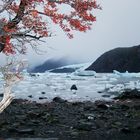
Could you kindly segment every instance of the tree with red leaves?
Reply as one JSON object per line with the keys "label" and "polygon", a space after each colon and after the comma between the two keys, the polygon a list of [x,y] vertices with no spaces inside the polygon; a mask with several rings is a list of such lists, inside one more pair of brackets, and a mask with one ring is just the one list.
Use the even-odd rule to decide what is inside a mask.
{"label": "tree with red leaves", "polygon": [[[96,21],[96,17],[92,14],[94,9],[101,9],[99,5],[97,5],[96,0],[1,0],[0,3],[0,52],[1,52],[9,56],[10,55],[17,53],[21,54],[25,54],[27,49],[26,48],[26,43],[30,44],[35,41],[39,41],[43,38],[52,36],[49,26],[49,22],[59,25],[69,38],[73,38],[73,30],[84,32],[91,29],[92,23]],[[2,73],[4,77],[6,83],[4,86],[4,95],[3,99],[0,103],[0,113],[12,102],[13,97],[11,93],[11,89],[12,85],[19,81],[22,78],[18,70],[24,65],[23,62],[19,62],[19,64],[14,64],[10,62],[6,66],[1,68]],[[10,71],[13,66],[18,68],[16,72],[12,72]],[[64,7],[69,7],[67,11],[64,11]]]}
{"label": "tree with red leaves", "polygon": [[[91,29],[92,24],[95,20],[96,22],[96,18],[93,14],[93,9],[100,9],[100,8],[99,4],[98,6],[95,0],[2,0],[0,7],[0,52],[2,52],[8,55],[9,54],[13,54],[17,52],[22,53],[22,54],[26,52],[26,49],[25,44],[37,40],[38,42],[41,38],[46,37],[50,37],[52,34],[50,30],[49,29],[49,25],[48,21],[52,20],[51,21],[55,24],[58,24],[66,34],[69,38],[73,38],[73,35],[72,30],[76,30],[82,32],[84,32],[90,29]],[[63,13],[59,11],[65,7],[65,6],[69,6],[70,10]]]}

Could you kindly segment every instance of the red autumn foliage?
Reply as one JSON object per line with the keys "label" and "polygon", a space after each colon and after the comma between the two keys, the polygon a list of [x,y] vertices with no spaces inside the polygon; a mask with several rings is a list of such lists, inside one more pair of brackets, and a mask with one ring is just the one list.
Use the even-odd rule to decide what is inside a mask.
{"label": "red autumn foliage", "polygon": [[[21,53],[24,53],[25,47],[22,46],[27,42],[28,43],[32,41],[33,40],[40,40],[40,38],[47,37],[51,36],[51,33],[49,29],[49,24],[47,23],[51,20],[54,24],[58,24],[66,34],[69,38],[73,38],[73,35],[72,30],[76,30],[81,32],[85,32],[90,29],[91,29],[92,23],[96,21],[96,17],[93,14],[93,10],[96,9],[101,9],[99,5],[97,5],[96,0],[14,0],[10,2],[10,0],[5,2],[5,0],[1,0],[3,1],[3,5],[7,5],[3,11],[0,11],[0,15],[1,14],[5,11],[9,14],[10,19],[4,18],[0,19],[2,31],[2,33],[0,33],[0,43],[5,45],[4,46],[1,50],[3,53],[8,54],[12,54],[16,52],[17,50]],[[19,49],[19,45],[17,45],[17,46],[13,44],[12,40],[17,40],[14,42],[18,42],[21,43],[21,50]],[[66,5],[70,7],[70,11],[63,11],[66,10],[61,7]]]}

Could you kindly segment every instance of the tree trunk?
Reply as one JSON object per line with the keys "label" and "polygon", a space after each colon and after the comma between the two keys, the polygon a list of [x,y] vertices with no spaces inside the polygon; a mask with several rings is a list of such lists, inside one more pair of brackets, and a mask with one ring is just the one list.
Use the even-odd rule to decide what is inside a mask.
{"label": "tree trunk", "polygon": [[20,78],[15,74],[10,73],[6,73],[5,75],[4,73],[4,77],[6,84],[4,84],[4,89],[3,98],[1,102],[0,103],[0,112],[1,114],[4,110],[4,109],[8,107],[8,105],[12,102],[14,95],[13,97],[12,93],[11,89],[12,91],[12,86],[16,83],[20,81]]}

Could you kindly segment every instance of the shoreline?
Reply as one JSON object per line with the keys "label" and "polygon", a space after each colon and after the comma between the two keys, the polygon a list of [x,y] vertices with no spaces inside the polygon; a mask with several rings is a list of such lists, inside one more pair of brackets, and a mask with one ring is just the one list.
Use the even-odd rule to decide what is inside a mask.
{"label": "shoreline", "polygon": [[0,114],[0,137],[5,138],[45,138],[49,140],[94,140],[124,140],[128,140],[132,139],[139,140],[140,138],[140,99],[132,99],[109,101],[98,101],[92,102],[88,101],[82,102],[69,102],[57,97],[51,103],[47,102],[42,104],[21,99],[14,99],[13,101],[4,112]]}

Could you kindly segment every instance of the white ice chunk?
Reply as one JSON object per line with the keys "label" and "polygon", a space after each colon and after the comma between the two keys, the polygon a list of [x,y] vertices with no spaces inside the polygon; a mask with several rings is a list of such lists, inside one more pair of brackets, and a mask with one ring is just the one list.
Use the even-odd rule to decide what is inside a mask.
{"label": "white ice chunk", "polygon": [[96,72],[95,71],[85,70],[78,70],[73,74],[80,76],[95,76],[96,74]]}

